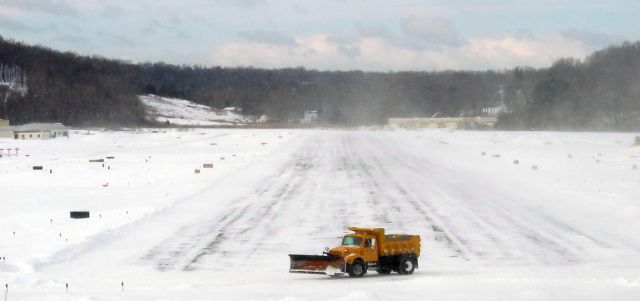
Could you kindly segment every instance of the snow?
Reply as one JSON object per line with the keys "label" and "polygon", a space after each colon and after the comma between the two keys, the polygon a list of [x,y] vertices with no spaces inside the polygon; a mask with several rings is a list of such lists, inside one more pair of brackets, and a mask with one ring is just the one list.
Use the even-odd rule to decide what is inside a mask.
{"label": "snow", "polygon": [[[640,147],[632,147],[635,134],[617,133],[525,132],[488,132],[436,130],[392,131],[386,130],[148,129],[125,131],[73,131],[70,138],[28,141],[0,139],[0,148],[20,148],[20,156],[0,157],[0,258],[0,285],[9,284],[8,300],[464,300],[638,300],[640,296],[640,190],[640,171],[631,167],[640,162]],[[338,244],[346,226],[385,227],[388,232],[418,234],[423,238],[419,269],[411,276],[369,274],[359,279],[288,273],[288,253],[320,254],[324,247]],[[91,210],[90,219],[70,220],[70,210]],[[44,171],[32,171],[32,165],[43,165]],[[88,160],[105,158],[104,166]],[[202,168],[202,163],[213,163],[214,168]]]}
{"label": "snow", "polygon": [[163,123],[167,122],[172,125],[191,126],[210,126],[233,125],[240,125],[248,123],[250,120],[237,113],[235,108],[226,108],[222,110],[217,110],[208,106],[195,103],[187,100],[162,97],[154,95],[143,95],[139,97],[147,113],[149,119],[158,122]]}

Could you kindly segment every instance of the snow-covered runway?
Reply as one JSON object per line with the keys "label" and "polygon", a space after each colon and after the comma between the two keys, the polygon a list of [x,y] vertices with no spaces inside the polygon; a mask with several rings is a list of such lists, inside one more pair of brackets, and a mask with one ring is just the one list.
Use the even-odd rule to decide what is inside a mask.
{"label": "snow-covered runway", "polygon": [[[0,140],[0,147],[20,147],[22,156],[0,158],[0,258],[0,281],[10,284],[9,300],[113,300],[253,299],[258,300],[441,300],[640,299],[640,193],[640,170],[634,169],[640,162],[640,147],[631,147],[633,134],[591,133],[419,131],[315,130],[211,130],[77,133],[67,140],[33,141]],[[288,274],[288,253],[320,253],[325,246],[335,245],[346,226],[386,227],[388,231],[421,234],[423,251],[419,270],[412,276],[379,276],[372,272],[363,279],[333,279],[325,276]],[[91,209],[90,220],[69,220],[68,210]],[[114,156],[102,165],[87,160]],[[30,170],[36,164],[44,166],[44,173]],[[202,163],[213,163],[213,169],[203,168]]]}

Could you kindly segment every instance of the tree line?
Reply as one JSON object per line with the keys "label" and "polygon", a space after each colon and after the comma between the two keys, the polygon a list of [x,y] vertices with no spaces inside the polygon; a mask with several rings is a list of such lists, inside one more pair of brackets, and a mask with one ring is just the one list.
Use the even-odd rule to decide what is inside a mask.
{"label": "tree line", "polygon": [[321,122],[340,125],[361,125],[384,124],[389,117],[458,116],[476,116],[482,114],[482,109],[504,103],[507,109],[499,116],[498,127],[509,129],[606,129],[619,130],[640,129],[640,43],[626,43],[597,51],[583,61],[575,59],[561,59],[548,68],[537,69],[521,67],[497,71],[379,72],[345,71],[320,71],[301,68],[274,69],[205,67],[149,63],[134,64],[124,61],[57,51],[39,46],[33,46],[0,38],[0,64],[20,66],[28,76],[28,93],[23,96],[13,96],[9,99],[6,112],[13,123],[52,121],[73,125],[149,125],[144,116],[144,110],[137,96],[143,93],[186,99],[218,108],[233,106],[242,108],[245,113],[255,115],[267,114],[272,122],[285,123],[296,122],[305,110],[318,110]]}
{"label": "tree line", "polygon": [[621,45],[612,46],[594,53],[582,61],[572,58],[560,59],[549,68],[539,70],[520,68],[513,70],[506,86],[506,99],[511,112],[500,116],[499,126],[506,128],[526,129],[611,130],[640,130],[640,42],[632,43],[625,42]]}

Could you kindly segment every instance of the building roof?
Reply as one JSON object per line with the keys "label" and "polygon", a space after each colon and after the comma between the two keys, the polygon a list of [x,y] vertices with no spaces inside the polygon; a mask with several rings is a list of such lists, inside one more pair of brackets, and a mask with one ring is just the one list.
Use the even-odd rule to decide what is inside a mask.
{"label": "building roof", "polygon": [[59,130],[68,130],[68,127],[65,126],[61,123],[29,123],[31,124],[27,124],[16,126],[12,126],[9,128],[15,132],[29,132],[36,131]]}

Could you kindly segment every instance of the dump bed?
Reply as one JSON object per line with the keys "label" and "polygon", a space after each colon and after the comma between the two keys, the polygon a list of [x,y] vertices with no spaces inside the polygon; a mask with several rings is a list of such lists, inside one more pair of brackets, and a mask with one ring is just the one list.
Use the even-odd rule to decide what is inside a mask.
{"label": "dump bed", "polygon": [[417,257],[420,256],[420,236],[416,235],[392,234],[384,235],[384,239],[381,242],[379,248],[380,255],[384,256],[406,254],[414,253]]}
{"label": "dump bed", "polygon": [[420,235],[390,234],[385,235],[385,230],[382,228],[370,228],[350,227],[346,229],[361,234],[369,234],[375,236],[379,242],[378,247],[378,252],[379,256],[388,256],[406,254],[415,254],[416,258],[420,256]]}

